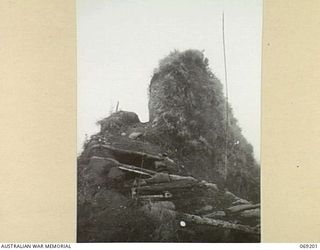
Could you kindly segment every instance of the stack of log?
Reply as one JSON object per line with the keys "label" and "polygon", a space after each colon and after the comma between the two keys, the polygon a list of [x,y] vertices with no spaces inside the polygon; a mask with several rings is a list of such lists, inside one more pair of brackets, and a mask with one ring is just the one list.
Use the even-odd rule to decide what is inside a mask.
{"label": "stack of log", "polygon": [[[212,233],[221,232],[230,234],[235,233],[239,233],[253,239],[252,241],[259,241],[260,229],[260,204],[254,204],[237,196],[226,190],[221,190],[213,183],[207,182],[203,180],[199,180],[191,176],[185,176],[177,174],[179,166],[175,166],[174,161],[165,155],[154,155],[143,152],[119,149],[110,145],[106,144],[104,140],[98,138],[98,143],[93,143],[87,151],[88,156],[90,160],[89,164],[80,171],[81,179],[93,186],[92,182],[99,187],[105,186],[110,189],[115,190],[132,200],[147,217],[158,217],[161,221],[164,213],[170,220],[170,227],[178,227],[174,232],[181,230],[197,230],[198,227],[205,227],[206,232]],[[171,231],[166,228],[166,232]],[[88,187],[87,183],[84,188]]]}
{"label": "stack of log", "polygon": [[[121,164],[119,162],[119,169],[123,171],[136,174],[139,178],[132,187],[132,198],[142,200],[165,201],[171,201],[173,202],[180,197],[179,193],[183,193],[184,198],[187,199],[193,196],[192,192],[196,192],[195,189],[201,189],[205,192],[211,193],[209,192],[217,193],[221,192],[215,184],[209,183],[204,181],[200,181],[190,176],[182,176],[165,173],[161,173],[133,166]],[[245,232],[246,233],[259,234],[260,204],[252,204],[248,201],[242,199],[228,192],[224,192],[225,198],[231,200],[234,206],[228,207],[222,210],[200,215],[185,213],[177,211],[171,211],[180,217],[185,219],[185,221],[197,224],[202,224]],[[247,220],[249,219],[254,220],[257,224],[253,227],[249,225],[244,225],[238,222]],[[205,205],[203,211],[201,209],[194,212],[202,214],[206,207]],[[213,207],[208,205],[206,210],[213,210]]]}

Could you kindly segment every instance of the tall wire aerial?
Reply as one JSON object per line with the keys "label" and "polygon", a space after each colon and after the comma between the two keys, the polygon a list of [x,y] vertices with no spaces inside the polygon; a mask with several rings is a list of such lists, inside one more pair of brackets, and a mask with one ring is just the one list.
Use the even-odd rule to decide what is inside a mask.
{"label": "tall wire aerial", "polygon": [[225,166],[225,180],[226,182],[228,171],[227,167],[228,165],[228,131],[229,119],[229,115],[228,108],[229,110],[228,103],[228,90],[227,71],[227,62],[226,55],[225,36],[225,28],[224,15],[224,11],[222,14],[222,27],[223,45],[224,64],[225,75],[224,73],[225,79],[225,84],[226,102],[225,104],[226,108],[226,113],[225,132],[225,158],[224,162]]}

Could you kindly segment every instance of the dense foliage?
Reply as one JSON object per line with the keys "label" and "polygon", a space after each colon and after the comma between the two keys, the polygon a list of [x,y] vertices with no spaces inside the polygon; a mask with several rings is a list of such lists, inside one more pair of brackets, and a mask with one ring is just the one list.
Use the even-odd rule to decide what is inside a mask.
{"label": "dense foliage", "polygon": [[[151,138],[164,145],[170,145],[170,149],[184,157],[188,172],[197,176],[214,181],[236,193],[255,200],[259,199],[259,167],[253,156],[253,148],[244,137],[229,104],[228,113],[228,126],[226,131],[226,103],[221,82],[215,76],[209,68],[209,62],[202,52],[195,50],[188,50],[183,52],[175,51],[170,54],[159,62],[159,66],[155,71],[149,87],[149,108],[151,128],[149,132]],[[228,157],[225,157],[227,151]]]}

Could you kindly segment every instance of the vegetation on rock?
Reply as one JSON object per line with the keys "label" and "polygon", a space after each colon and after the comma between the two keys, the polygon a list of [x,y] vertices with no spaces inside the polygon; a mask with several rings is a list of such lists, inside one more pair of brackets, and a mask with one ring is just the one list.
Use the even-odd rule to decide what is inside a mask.
{"label": "vegetation on rock", "polygon": [[101,131],[86,141],[83,152],[78,159],[78,241],[83,242],[136,241],[157,241],[174,242],[178,241],[199,242],[259,242],[260,207],[258,203],[260,198],[260,169],[253,156],[253,149],[243,136],[231,109],[228,110],[229,123],[228,128],[228,153],[227,170],[225,166],[226,138],[225,134],[226,114],[226,101],[223,95],[222,85],[210,70],[208,60],[201,51],[193,50],[182,52],[175,51],[159,62],[159,67],[155,70],[149,86],[149,106],[150,122],[142,123],[134,112],[119,111],[100,121]]}
{"label": "vegetation on rock", "polygon": [[227,170],[225,166],[226,142],[226,101],[223,95],[222,85],[209,68],[209,62],[202,52],[195,50],[188,50],[183,52],[174,51],[168,56],[160,61],[149,86],[149,110],[151,127],[148,131],[149,139],[166,146],[173,148],[176,153],[185,163],[186,168],[193,176],[215,182],[226,187],[235,193],[246,198],[254,200],[259,200],[259,167],[253,156],[253,149],[242,134],[231,108],[228,109]]}

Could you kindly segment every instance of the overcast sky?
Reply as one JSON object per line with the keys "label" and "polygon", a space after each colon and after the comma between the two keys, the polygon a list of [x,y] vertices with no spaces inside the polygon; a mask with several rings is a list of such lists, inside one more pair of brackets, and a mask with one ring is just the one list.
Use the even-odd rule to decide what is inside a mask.
{"label": "overcast sky", "polygon": [[261,72],[262,0],[146,0],[77,0],[78,90],[78,152],[80,151],[86,134],[91,135],[99,130],[95,122],[109,115],[109,111],[116,106],[118,100],[122,110],[132,111],[136,112],[142,121],[148,121],[148,106],[147,87],[152,76],[153,69],[158,66],[158,61],[175,49],[182,51],[188,49],[196,49],[203,50],[213,72],[224,85],[224,73],[221,18],[224,11],[228,78],[229,100],[245,136],[253,146],[256,159],[260,161],[260,96]]}

